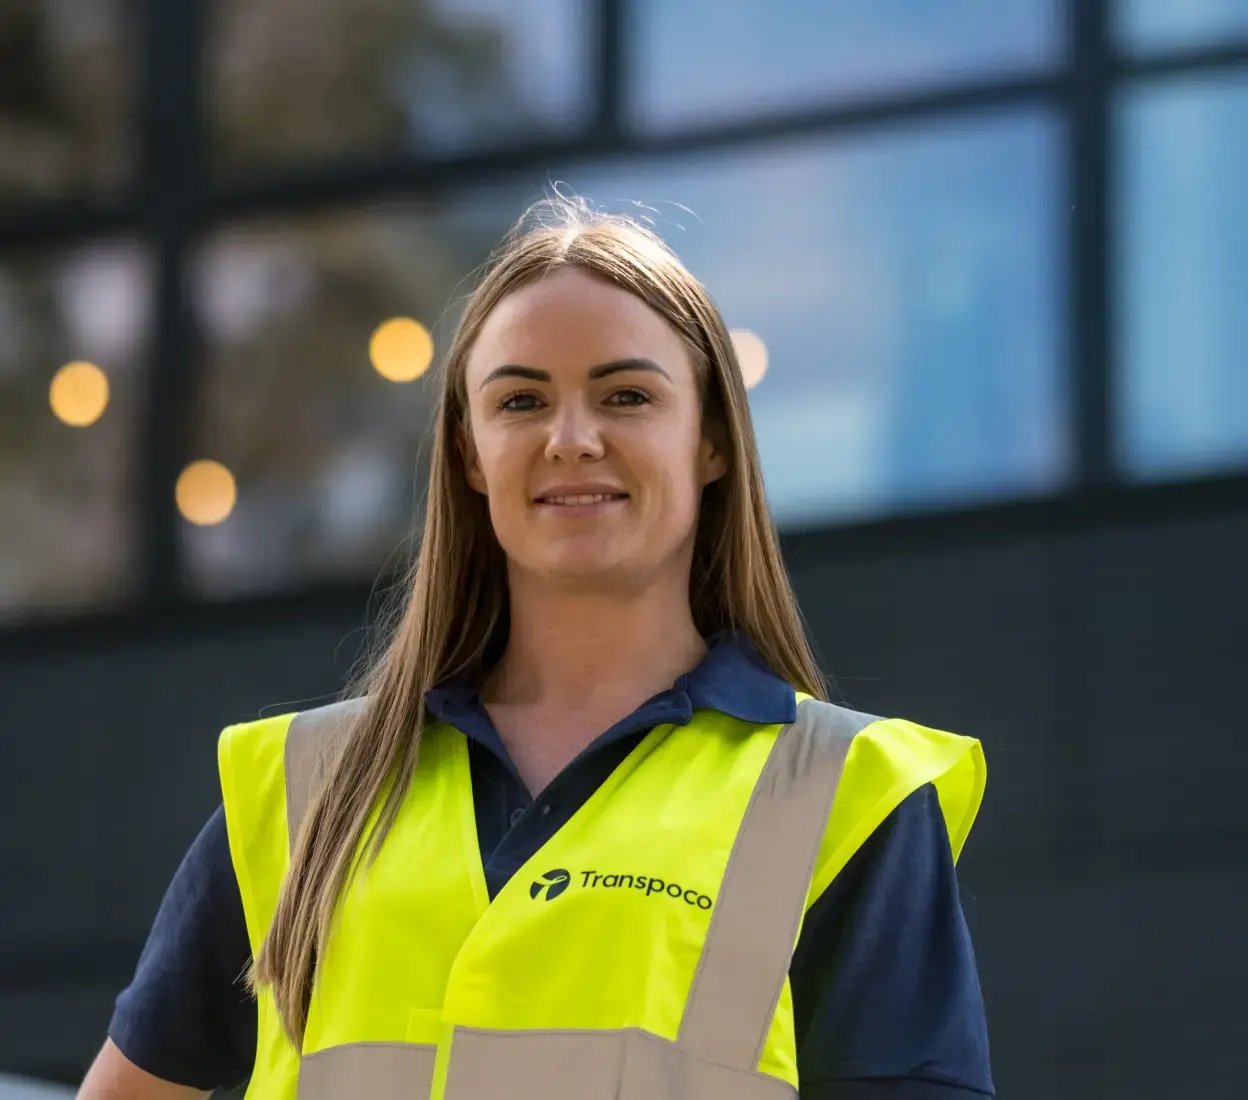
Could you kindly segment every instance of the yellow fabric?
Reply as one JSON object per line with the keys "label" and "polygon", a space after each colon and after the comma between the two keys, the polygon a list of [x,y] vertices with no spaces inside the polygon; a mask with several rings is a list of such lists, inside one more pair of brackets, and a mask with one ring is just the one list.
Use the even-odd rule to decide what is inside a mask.
{"label": "yellow fabric", "polygon": [[[288,714],[225,728],[218,741],[218,762],[231,856],[243,903],[246,924],[253,957],[257,954],[276,908],[281,883],[287,870],[289,843],[285,786],[284,748],[286,735],[295,714]],[[265,987],[258,997],[258,1038],[255,1064],[247,1095],[250,1100],[296,1096],[299,1056],[282,1032],[272,991]]]}
{"label": "yellow fabric", "polygon": [[[746,805],[781,726],[756,726],[704,709],[686,727],[660,726],[651,731],[563,828],[523,866],[490,904],[476,834],[466,738],[453,727],[437,722],[423,733],[421,762],[394,827],[374,865],[361,864],[335,915],[311,1001],[304,1053],[363,1040],[438,1044],[433,1098],[441,1095],[455,1025],[502,1029],[637,1028],[674,1040],[723,875]],[[957,853],[983,796],[984,771],[979,742],[890,718],[861,731],[852,746],[816,864],[807,903],[811,904],[889,811],[925,782],[935,782]],[[231,847],[254,951],[270,921],[288,859],[283,750],[292,715],[228,728],[221,737],[220,767]],[[249,1100],[295,1097],[298,1057],[280,1032],[269,996],[260,1005],[260,1037]],[[797,1086],[791,992],[786,980],[757,1069]]]}

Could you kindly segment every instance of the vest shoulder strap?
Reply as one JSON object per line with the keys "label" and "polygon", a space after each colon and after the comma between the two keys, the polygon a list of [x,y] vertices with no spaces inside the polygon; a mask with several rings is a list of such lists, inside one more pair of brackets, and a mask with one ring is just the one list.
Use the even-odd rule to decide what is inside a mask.
{"label": "vest shoulder strap", "polygon": [[299,828],[315,790],[323,780],[339,754],[355,722],[367,703],[367,697],[358,697],[298,713],[291,723],[286,737],[284,763],[285,767],[287,819],[290,848],[293,852]]}
{"label": "vest shoulder strap", "polygon": [[812,874],[849,749],[858,732],[878,719],[800,695],[797,720],[780,730],[742,820],[726,869],[680,1029],[680,1046],[705,1059],[744,1070],[752,1070],[759,1060],[782,991],[804,912]]}

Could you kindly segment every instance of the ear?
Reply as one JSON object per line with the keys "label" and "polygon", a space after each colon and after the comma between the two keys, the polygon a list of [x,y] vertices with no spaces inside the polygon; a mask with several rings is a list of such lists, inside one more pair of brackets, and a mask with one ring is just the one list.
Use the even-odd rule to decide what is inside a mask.
{"label": "ear", "polygon": [[712,425],[703,434],[699,449],[699,481],[703,487],[723,477],[728,470],[727,449],[723,438],[725,434],[720,425]]}
{"label": "ear", "polygon": [[481,468],[478,454],[470,430],[461,422],[455,428],[455,441],[462,460],[466,479],[471,488],[484,495],[489,495],[485,478]]}

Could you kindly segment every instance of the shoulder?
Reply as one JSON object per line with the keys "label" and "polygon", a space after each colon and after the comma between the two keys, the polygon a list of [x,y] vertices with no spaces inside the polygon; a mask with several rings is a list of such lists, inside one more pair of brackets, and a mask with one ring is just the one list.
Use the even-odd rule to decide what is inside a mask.
{"label": "shoulder", "polygon": [[364,698],[354,698],[302,711],[286,713],[229,725],[222,730],[218,739],[218,758],[223,781],[245,774],[257,777],[270,772],[279,764],[289,768],[288,756],[297,758],[296,763],[307,757],[310,765],[323,765],[326,758],[341,742],[368,700]]}
{"label": "shoulder", "polygon": [[982,746],[976,738],[926,726],[908,719],[879,717],[808,698],[799,707],[799,726],[804,720],[813,739],[841,747],[844,759],[826,829],[817,858],[808,903],[812,903],[885,819],[914,793],[931,784],[955,860],[960,853],[976,817],[987,780]]}
{"label": "shoulder", "polygon": [[217,740],[218,762],[223,774],[228,770],[235,771],[256,767],[269,758],[282,755],[287,735],[293,721],[297,716],[297,712],[288,712],[278,715],[231,724],[221,730]]}
{"label": "shoulder", "polygon": [[926,783],[906,797],[864,841],[806,915],[790,968],[802,1095],[839,1095],[840,1088],[881,1089],[880,1095],[907,1095],[905,1088],[926,1089],[934,1095],[989,1095],[993,1092],[986,1021],[976,965],[937,789]]}

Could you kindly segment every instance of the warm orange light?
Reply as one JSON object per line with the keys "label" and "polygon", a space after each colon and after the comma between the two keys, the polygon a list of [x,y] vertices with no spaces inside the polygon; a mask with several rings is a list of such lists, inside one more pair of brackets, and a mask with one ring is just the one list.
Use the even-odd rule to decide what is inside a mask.
{"label": "warm orange light", "polygon": [[730,334],[738,359],[746,389],[752,388],[758,384],[765,374],[768,366],[768,351],[762,339],[752,331],[744,329],[732,329]]}
{"label": "warm orange light", "polygon": [[176,503],[181,514],[192,523],[205,526],[220,523],[229,516],[235,504],[237,495],[235,480],[228,468],[213,460],[199,460],[188,465],[178,478],[175,493]]}
{"label": "warm orange light", "polygon": [[370,359],[377,372],[392,382],[410,382],[425,373],[433,360],[434,346],[430,332],[418,321],[405,317],[396,317],[382,323],[374,332],[370,341]]}
{"label": "warm orange light", "polygon": [[109,386],[107,377],[99,367],[89,362],[77,361],[66,364],[58,370],[52,381],[49,392],[49,400],[53,413],[66,424],[77,427],[84,427],[94,423],[101,417],[109,402]]}

